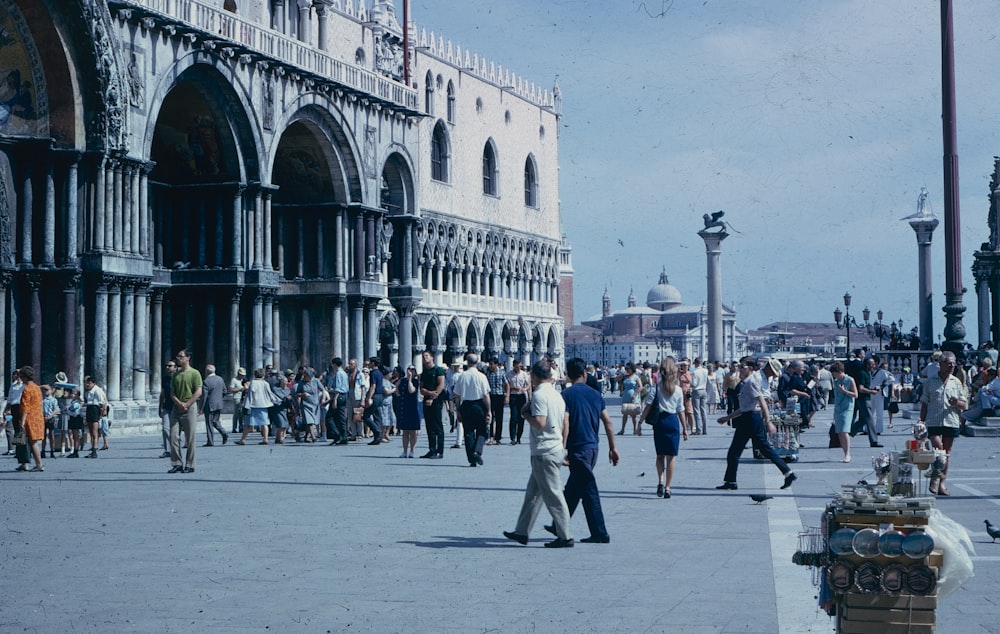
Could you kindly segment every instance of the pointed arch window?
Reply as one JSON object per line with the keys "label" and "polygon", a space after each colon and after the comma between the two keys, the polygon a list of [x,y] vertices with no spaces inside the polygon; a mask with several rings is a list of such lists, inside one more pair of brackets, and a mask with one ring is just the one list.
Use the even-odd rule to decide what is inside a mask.
{"label": "pointed arch window", "polygon": [[430,115],[433,115],[434,111],[434,78],[431,72],[428,71],[425,78],[425,112]]}
{"label": "pointed arch window", "polygon": [[498,175],[496,153],[492,143],[488,141],[485,146],[482,159],[483,183],[483,192],[485,195],[498,196]]}
{"label": "pointed arch window", "polygon": [[449,80],[447,87],[447,108],[446,119],[449,124],[455,124],[455,90],[453,82]]}
{"label": "pointed arch window", "polygon": [[538,187],[537,170],[532,156],[529,155],[525,161],[524,172],[524,192],[525,206],[533,208],[538,208]]}
{"label": "pointed arch window", "polygon": [[444,124],[439,121],[435,126],[432,136],[431,143],[431,179],[441,182],[449,182],[449,156],[447,135]]}

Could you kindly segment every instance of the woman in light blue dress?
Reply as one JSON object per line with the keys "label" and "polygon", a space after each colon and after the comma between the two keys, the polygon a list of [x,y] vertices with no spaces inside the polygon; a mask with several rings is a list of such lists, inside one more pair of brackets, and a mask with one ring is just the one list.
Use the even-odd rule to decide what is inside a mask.
{"label": "woman in light blue dress", "polygon": [[834,392],[834,431],[838,434],[844,454],[842,461],[846,463],[851,461],[850,448],[850,430],[853,416],[855,401],[858,395],[855,381],[845,374],[843,362],[834,362],[830,369],[833,378]]}

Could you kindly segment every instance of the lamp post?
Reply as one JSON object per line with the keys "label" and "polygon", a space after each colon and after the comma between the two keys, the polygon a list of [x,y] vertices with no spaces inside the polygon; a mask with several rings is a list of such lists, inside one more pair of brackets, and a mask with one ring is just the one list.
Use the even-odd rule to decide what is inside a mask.
{"label": "lamp post", "polygon": [[[878,310],[876,314],[877,320],[871,326],[871,332],[874,337],[878,338],[879,342],[879,350],[882,351],[883,347],[882,342],[883,338],[887,336],[888,332],[883,322],[883,310]],[[894,329],[896,324],[891,324]]]}
{"label": "lamp post", "polygon": [[[845,292],[843,299],[845,310],[843,313],[838,307],[834,310],[834,316],[837,327],[846,329],[847,347],[845,357],[849,356],[851,348],[850,345],[850,336],[851,328],[867,329],[869,327],[870,311],[866,306],[862,312],[864,324],[858,324],[854,318],[850,315],[851,297],[850,292]],[[879,313],[881,319],[881,311]],[[840,324],[843,320],[843,325]]]}

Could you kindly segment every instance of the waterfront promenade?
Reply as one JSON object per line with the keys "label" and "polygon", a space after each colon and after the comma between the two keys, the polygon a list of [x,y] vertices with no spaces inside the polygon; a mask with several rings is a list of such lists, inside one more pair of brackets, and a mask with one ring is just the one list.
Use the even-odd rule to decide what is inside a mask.
{"label": "waterfront promenade", "polygon": [[[602,460],[596,471],[612,543],[576,545],[573,549],[547,550],[544,509],[526,548],[503,538],[502,531],[513,530],[529,471],[528,445],[487,447],[484,467],[470,468],[461,449],[446,449],[445,460],[401,459],[398,438],[383,446],[256,445],[203,448],[199,433],[196,473],[168,475],[169,461],[160,458],[160,435],[111,436],[112,448],[95,460],[48,459],[44,473],[15,473],[11,456],[0,461],[0,567],[6,594],[0,632],[601,632],[833,632],[833,620],[817,610],[810,569],[790,563],[803,525],[818,526],[821,511],[840,484],[870,477],[871,448],[857,445],[852,464],[841,464],[839,449],[826,449],[829,409],[815,416],[816,428],[805,434],[794,487],[780,491],[781,478],[772,464],[751,460],[749,448],[739,472],[739,491],[719,491],[731,430],[714,424],[709,434],[683,442],[671,500],[657,499],[652,436],[618,436],[621,464],[614,468]],[[959,438],[949,483],[954,496],[938,501],[938,508],[968,529],[976,545],[975,577],[939,605],[937,631],[946,634],[1000,632],[1000,543],[990,544],[982,520],[1000,525],[1000,440],[987,438]],[[881,438],[887,447],[901,447],[909,427],[900,421]],[[588,535],[582,509],[571,523],[577,539]],[[764,492],[775,497],[757,506],[747,494]]]}

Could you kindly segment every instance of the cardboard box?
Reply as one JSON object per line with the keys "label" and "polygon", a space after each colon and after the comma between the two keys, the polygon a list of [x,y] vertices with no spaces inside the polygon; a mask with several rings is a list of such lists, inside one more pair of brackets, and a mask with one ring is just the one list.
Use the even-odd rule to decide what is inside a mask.
{"label": "cardboard box", "polygon": [[909,624],[863,621],[851,621],[838,617],[837,632],[844,634],[934,634],[934,624]]}
{"label": "cardboard box", "polygon": [[882,624],[888,623],[897,624],[935,624],[935,610],[859,608],[844,605],[843,612],[843,620],[854,622],[876,622]]}
{"label": "cardboard box", "polygon": [[934,610],[937,605],[937,594],[924,596],[905,594],[896,595],[878,594],[868,595],[850,592],[843,595],[843,604],[847,607],[906,610],[910,609],[919,610]]}

